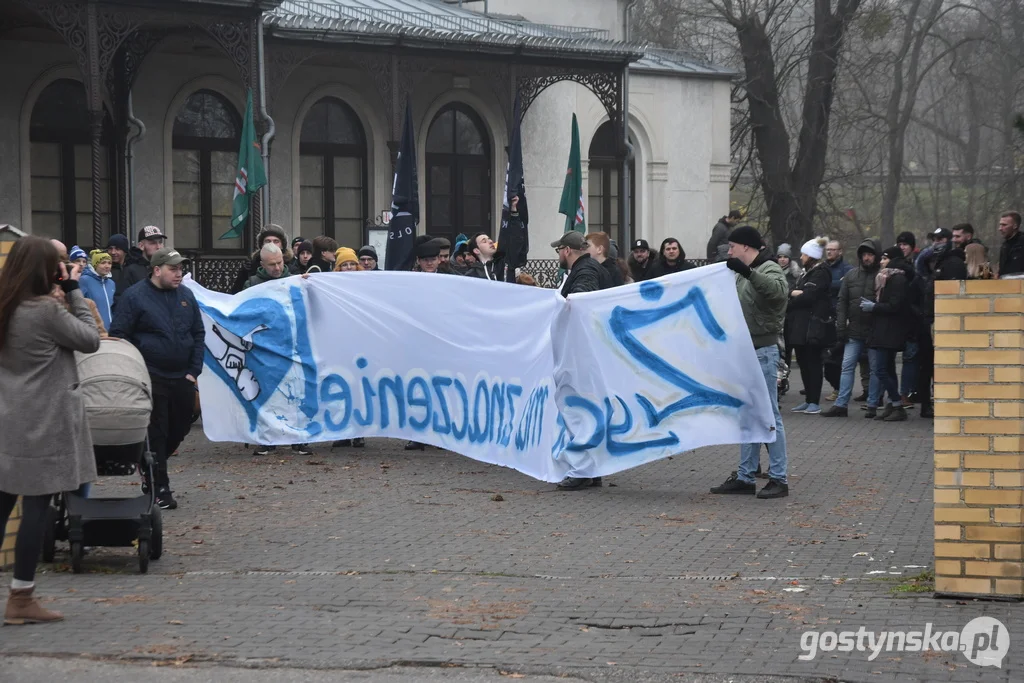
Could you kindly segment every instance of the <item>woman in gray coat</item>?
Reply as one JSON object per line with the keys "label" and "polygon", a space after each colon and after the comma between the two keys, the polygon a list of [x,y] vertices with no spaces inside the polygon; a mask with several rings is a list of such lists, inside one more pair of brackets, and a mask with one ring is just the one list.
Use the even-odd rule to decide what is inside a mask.
{"label": "woman in gray coat", "polygon": [[[22,499],[22,516],[16,541],[13,579],[4,617],[4,624],[38,623],[61,620],[63,615],[44,609],[33,596],[36,567],[41,550],[47,511],[52,494],[74,490],[96,478],[96,468],[83,400],[77,391],[78,375],[73,351],[92,353],[99,349],[100,335],[78,283],[82,268],[61,263],[56,248],[46,239],[26,235],[15,243],[0,274],[0,435],[0,530],[4,529],[19,495]],[[58,302],[59,297],[66,301],[67,307]]]}

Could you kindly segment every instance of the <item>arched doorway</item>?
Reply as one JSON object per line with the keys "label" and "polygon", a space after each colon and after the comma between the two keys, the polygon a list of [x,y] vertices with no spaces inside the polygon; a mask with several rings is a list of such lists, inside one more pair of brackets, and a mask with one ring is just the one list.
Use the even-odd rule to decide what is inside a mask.
{"label": "arched doorway", "polygon": [[468,106],[458,103],[446,105],[435,117],[429,129],[426,146],[427,233],[452,238],[459,233],[491,232],[491,150],[486,130],[479,116]]}
{"label": "arched doorway", "polygon": [[[620,145],[619,131],[612,122],[608,120],[595,133],[589,149],[588,201],[587,208],[587,225],[589,230],[605,232],[620,244],[620,254],[625,241],[626,231],[619,224],[620,175],[621,163],[616,156]],[[630,224],[635,226],[636,208],[635,197],[636,178],[635,163],[630,161],[630,188],[629,192]],[[635,150],[636,144],[631,134],[630,140]]]}
{"label": "arched doorway", "polygon": [[210,90],[199,90],[190,95],[175,117],[172,134],[172,158],[174,245],[177,249],[198,250],[203,252],[244,253],[250,241],[248,225],[244,226],[237,237],[220,238],[231,230],[232,207],[241,129],[241,117],[231,103],[220,94]]}
{"label": "arched doorway", "polygon": [[[32,110],[29,132],[31,176],[30,180],[32,232],[37,235],[58,239],[66,243],[69,249],[73,245],[100,247],[104,245],[92,245],[92,193],[90,117],[83,84],[76,80],[64,78],[53,81],[41,93]],[[106,113],[101,140],[104,152],[101,156],[100,176],[101,182],[101,217],[104,244],[110,235],[112,207],[116,205],[115,187],[111,179],[111,170],[116,167],[111,118]]]}
{"label": "arched doorway", "polygon": [[300,135],[300,234],[310,239],[319,235],[331,236],[340,244],[357,249],[366,242],[365,231],[367,216],[367,144],[363,126],[353,110],[341,100],[331,97],[325,97],[312,106],[304,118]]}

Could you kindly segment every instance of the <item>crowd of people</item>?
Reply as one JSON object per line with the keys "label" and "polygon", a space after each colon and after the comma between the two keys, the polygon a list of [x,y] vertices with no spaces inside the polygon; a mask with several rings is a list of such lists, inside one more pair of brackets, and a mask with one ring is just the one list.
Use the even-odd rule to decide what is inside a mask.
{"label": "crowd of people", "polygon": [[[203,369],[206,331],[197,301],[189,288],[181,286],[186,258],[168,245],[159,227],[145,226],[133,248],[124,235],[113,235],[103,250],[68,249],[60,242],[27,235],[15,243],[0,274],[0,432],[21,435],[0,444],[0,529],[4,528],[19,495],[24,505],[16,546],[14,575],[4,623],[47,622],[63,617],[41,606],[32,591],[51,495],[74,490],[86,496],[97,472],[83,402],[75,390],[77,372],[73,353],[94,353],[104,337],[126,340],[138,349],[150,373],[153,402],[147,441],[154,456],[153,480],[144,481],[161,509],[176,509],[167,464],[197,419],[197,379]],[[735,274],[737,294],[771,400],[777,438],[769,445],[768,483],[758,492],[761,444],[743,444],[738,468],[712,494],[754,494],[762,500],[788,496],[786,437],[778,399],[788,391],[788,369],[794,354],[803,380],[803,400],[791,412],[848,418],[851,400],[864,403],[864,416],[887,421],[907,420],[907,411],[919,404],[921,417],[931,417],[932,324],[935,281],[1024,275],[1024,243],[1019,212],[1006,212],[1000,219],[1001,248],[994,260],[968,223],[934,230],[921,250],[913,233],[904,233],[888,248],[869,238],[857,245],[856,264],[846,264],[840,242],[817,237],[802,245],[797,255],[788,243],[770,251],[756,228],[740,223],[743,216],[733,211],[716,225],[708,248],[708,261],[723,261]],[[562,296],[606,289],[694,268],[677,238],[666,238],[656,253],[643,238],[634,241],[625,260],[608,234],[568,232],[552,243],[564,276],[560,289]],[[233,293],[281,278],[327,272],[380,271],[374,247],[346,248],[327,236],[290,240],[282,227],[268,224],[258,235],[255,253],[238,270]],[[414,271],[503,281],[509,278],[499,246],[485,232],[454,240],[426,235],[416,238]],[[601,478],[568,477],[557,486],[566,491],[602,486]],[[831,408],[821,409],[824,381],[832,384]],[[517,284],[537,285],[526,272],[513,272]],[[360,448],[362,438],[333,444]],[[852,398],[859,366],[861,392]],[[255,455],[268,454],[273,447],[257,446]],[[896,359],[902,353],[902,372],[897,376]],[[405,447],[419,450],[425,446],[412,442]],[[306,444],[292,446],[306,455]]]}

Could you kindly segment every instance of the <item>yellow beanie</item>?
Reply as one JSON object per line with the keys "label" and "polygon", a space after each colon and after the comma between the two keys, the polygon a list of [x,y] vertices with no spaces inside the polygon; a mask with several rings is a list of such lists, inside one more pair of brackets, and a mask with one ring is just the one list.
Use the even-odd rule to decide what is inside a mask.
{"label": "yellow beanie", "polygon": [[353,249],[346,247],[341,247],[335,252],[336,260],[336,265],[349,261],[358,263],[358,259],[356,253]]}
{"label": "yellow beanie", "polygon": [[113,261],[110,255],[104,251],[99,249],[90,251],[90,260],[91,264],[94,269],[101,263],[104,261]]}

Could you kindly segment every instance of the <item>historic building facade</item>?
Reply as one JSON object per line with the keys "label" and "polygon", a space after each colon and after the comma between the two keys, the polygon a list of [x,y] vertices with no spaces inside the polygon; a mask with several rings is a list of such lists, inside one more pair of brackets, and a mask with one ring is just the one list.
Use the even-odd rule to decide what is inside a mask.
{"label": "historic building facade", "polygon": [[[688,253],[700,259],[713,222],[728,209],[730,73],[674,54],[656,53],[622,42],[624,0],[491,0],[487,3],[453,0],[145,0],[13,0],[0,6],[0,83],[6,96],[0,104],[0,209],[0,223],[85,246],[103,242],[112,231],[133,234],[140,225],[160,224],[177,248],[197,255],[197,276],[218,287],[236,259],[251,251],[254,233],[263,222],[278,222],[294,235],[330,234],[344,245],[383,244],[379,218],[390,202],[393,157],[405,101],[411,102],[416,128],[423,233],[442,235],[497,230],[514,97],[522,95],[524,156],[535,260],[551,257],[546,244],[563,230],[564,218],[557,211],[567,159],[572,112],[579,116],[590,229],[604,229],[621,241],[640,235],[655,244],[668,235],[679,237]],[[269,184],[244,235],[226,240],[246,89],[255,91],[257,128],[265,142]],[[627,106],[632,156],[623,141],[623,112]],[[622,202],[626,166],[631,202]]]}

